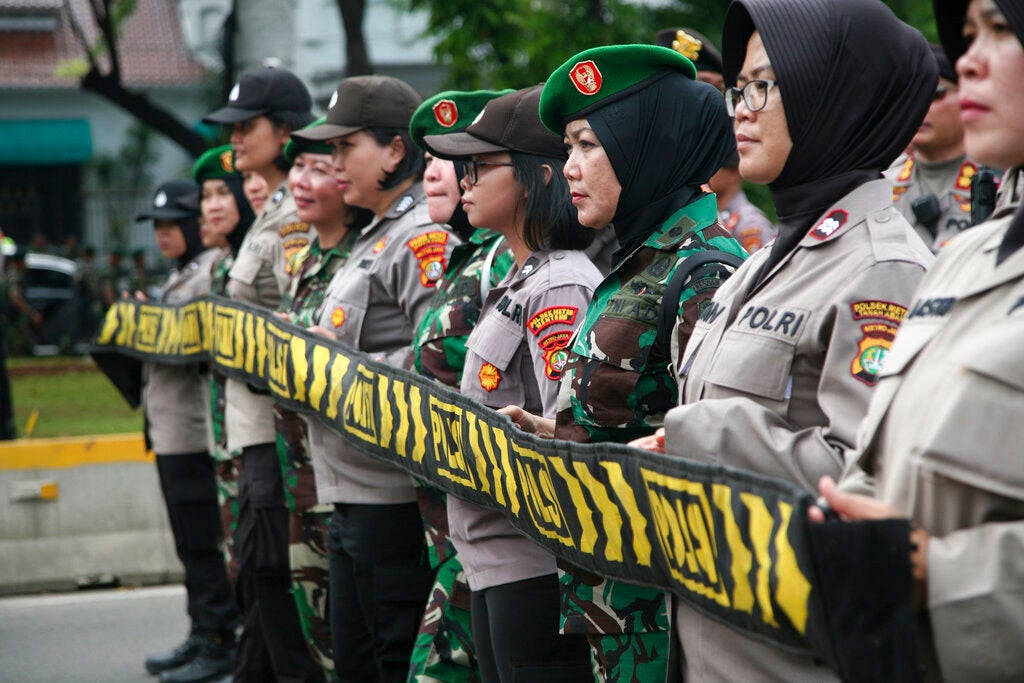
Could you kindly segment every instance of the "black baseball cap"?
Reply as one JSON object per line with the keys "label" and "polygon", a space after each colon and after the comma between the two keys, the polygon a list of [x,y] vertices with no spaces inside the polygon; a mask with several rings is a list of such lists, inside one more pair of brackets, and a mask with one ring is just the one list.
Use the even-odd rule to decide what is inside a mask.
{"label": "black baseball cap", "polygon": [[311,119],[312,98],[304,83],[289,70],[278,67],[263,67],[243,75],[230,92],[227,105],[203,117],[203,122],[229,125],[251,119],[258,116],[279,112],[293,112],[306,115]]}
{"label": "black baseball cap", "polygon": [[311,142],[335,139],[369,127],[377,127],[407,129],[414,113],[422,102],[422,97],[410,85],[394,77],[378,75],[346,77],[339,85],[331,99],[324,123],[294,132],[291,137]]}
{"label": "black baseball cap", "polygon": [[163,183],[157,187],[152,197],[149,210],[136,215],[135,221],[154,220],[170,220],[175,221],[199,215],[198,206],[191,208],[187,203],[183,205],[182,201],[188,202],[188,198],[192,195],[198,196],[199,188],[194,182],[185,180],[172,180]]}
{"label": "black baseball cap", "polygon": [[488,102],[475,121],[462,132],[424,136],[424,142],[436,157],[450,159],[460,159],[480,154],[505,151],[514,151],[565,160],[566,154],[562,136],[552,133],[541,122],[538,112],[543,83],[502,96]]}

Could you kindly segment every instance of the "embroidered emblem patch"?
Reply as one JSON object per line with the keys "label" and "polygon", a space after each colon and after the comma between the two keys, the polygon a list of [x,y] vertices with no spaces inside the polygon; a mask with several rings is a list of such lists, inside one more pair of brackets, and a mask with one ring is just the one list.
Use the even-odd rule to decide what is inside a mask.
{"label": "embroidered emblem patch", "polygon": [[554,324],[558,324],[573,325],[578,312],[578,308],[569,306],[556,306],[543,309],[534,315],[527,323],[527,327],[534,336],[538,336],[542,330]]}
{"label": "embroidered emblem patch", "polygon": [[299,252],[308,246],[309,242],[308,238],[304,236],[287,239],[283,243],[284,255],[286,260],[286,264]]}
{"label": "embroidered emblem patch", "polygon": [[915,162],[914,156],[908,156],[903,165],[897,177],[897,181],[904,182],[910,180]]}
{"label": "embroidered emblem patch", "polygon": [[965,161],[960,168],[958,176],[955,182],[955,187],[960,190],[970,191],[972,185],[972,181],[977,172],[977,165],[969,161]]}
{"label": "embroidered emblem patch", "polygon": [[484,363],[481,367],[478,373],[478,378],[480,382],[480,386],[488,392],[497,389],[502,379],[500,371],[493,365],[489,363]]}
{"label": "embroidered emblem patch", "polygon": [[845,210],[837,209],[828,214],[819,224],[812,229],[810,234],[818,240],[825,240],[841,228],[848,221],[848,214]]}
{"label": "embroidered emblem patch", "polygon": [[573,334],[568,331],[561,331],[550,334],[540,340],[539,345],[544,351],[545,369],[545,376],[552,380],[559,380],[569,358],[567,347]]}
{"label": "embroidered emblem patch", "polygon": [[850,307],[852,314],[854,320],[871,319],[887,320],[898,325],[902,322],[907,313],[907,308],[895,303],[878,300],[867,300],[850,303]]}
{"label": "embroidered emblem patch", "polygon": [[419,235],[407,241],[406,245],[413,253],[419,262],[421,272],[420,277],[421,284],[426,287],[435,287],[436,283],[444,274],[446,267],[445,250],[449,236],[448,232],[444,230],[434,230]]}
{"label": "embroidered emblem patch", "polygon": [[346,313],[342,307],[338,307],[331,313],[331,324],[336,328],[340,328],[344,324],[346,317]]}
{"label": "embroidered emblem patch", "polygon": [[233,164],[233,150],[227,150],[221,154],[219,158],[222,168],[225,172],[232,173],[235,171]]}
{"label": "embroidered emblem patch", "polygon": [[376,243],[372,249],[372,254],[380,254],[384,249],[388,241],[388,236],[384,236]]}
{"label": "embroidered emblem patch", "polygon": [[859,380],[870,386],[876,383],[877,377],[892,346],[897,330],[895,326],[882,323],[876,323],[861,326],[863,337],[858,341],[857,351],[851,365],[851,373]]}
{"label": "embroidered emblem patch", "polygon": [[161,190],[153,199],[153,203],[154,207],[159,208],[164,206],[168,203],[168,198],[165,192]]}
{"label": "embroidered emblem patch", "polygon": [[433,106],[433,112],[438,123],[442,126],[448,128],[452,127],[459,120],[458,111],[456,103],[449,99],[442,99]]}
{"label": "embroidered emblem patch", "polygon": [[582,94],[586,96],[592,96],[596,94],[600,91],[603,81],[601,73],[594,61],[589,60],[577,63],[570,71],[569,77],[575,88]]}
{"label": "embroidered emblem patch", "polygon": [[308,233],[309,229],[309,225],[304,222],[294,222],[283,225],[279,230],[279,236],[284,237],[299,232],[304,233]]}
{"label": "embroidered emblem patch", "polygon": [[692,61],[694,61],[698,58],[703,45],[701,41],[695,37],[682,30],[678,30],[672,44],[673,49]]}

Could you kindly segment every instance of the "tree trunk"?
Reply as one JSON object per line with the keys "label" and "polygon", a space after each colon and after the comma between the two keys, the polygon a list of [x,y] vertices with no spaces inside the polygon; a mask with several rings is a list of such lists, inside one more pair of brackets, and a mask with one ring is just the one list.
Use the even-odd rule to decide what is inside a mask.
{"label": "tree trunk", "polygon": [[204,152],[207,146],[203,138],[184,124],[172,114],[151,102],[145,95],[133,92],[127,89],[115,78],[93,69],[80,81],[82,87],[107,99],[133,116],[144,124],[166,136],[195,158]]}
{"label": "tree trunk", "polygon": [[295,50],[296,40],[294,19],[296,0],[262,0],[258,2],[247,0],[235,3],[236,40],[235,45],[235,65],[239,74],[260,67],[267,59],[278,60],[281,66],[291,70],[295,69]]}
{"label": "tree trunk", "polygon": [[373,69],[368,56],[363,30],[366,0],[338,0],[338,5],[340,12],[346,40],[345,53],[346,66],[345,71],[346,76],[364,75],[373,73]]}

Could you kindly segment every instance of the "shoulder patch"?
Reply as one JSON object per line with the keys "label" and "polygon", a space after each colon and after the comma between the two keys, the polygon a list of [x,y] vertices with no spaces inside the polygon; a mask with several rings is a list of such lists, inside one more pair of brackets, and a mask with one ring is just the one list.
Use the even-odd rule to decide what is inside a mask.
{"label": "shoulder patch", "polygon": [[288,223],[279,228],[278,232],[281,237],[285,237],[290,234],[298,232],[303,232],[305,233],[309,231],[309,225],[305,222],[297,221],[299,222],[294,222]]}
{"label": "shoulder patch", "polygon": [[862,337],[858,342],[856,352],[851,364],[851,374],[856,378],[867,385],[872,386],[876,383],[878,375],[891,348],[898,329],[894,326],[882,323],[873,323],[861,327]]}
{"label": "shoulder patch", "polygon": [[291,256],[287,258],[286,271],[289,275],[294,275],[300,272],[304,262],[309,255],[311,244],[307,243],[304,247],[294,252]]}
{"label": "shoulder patch", "polygon": [[907,308],[896,303],[879,300],[867,300],[850,303],[853,320],[872,319],[886,320],[899,325],[907,315]]}
{"label": "shoulder patch", "polygon": [[445,255],[449,234],[446,230],[437,229],[415,236],[406,242],[406,246],[411,250],[419,262],[420,270],[420,283],[425,287],[435,287],[437,282],[443,277],[447,265]]}
{"label": "shoulder patch", "polygon": [[810,231],[810,235],[819,240],[824,240],[828,238],[841,228],[848,220],[849,216],[847,211],[840,209],[836,209],[831,212],[818,224]]}
{"label": "shoulder patch", "polygon": [[498,388],[502,379],[500,371],[493,365],[489,363],[484,363],[481,367],[478,373],[478,378],[481,387],[490,392]]}
{"label": "shoulder patch", "polygon": [[569,357],[568,346],[573,334],[572,332],[563,330],[546,336],[539,341],[540,348],[544,351],[545,375],[548,379],[556,381],[560,379]]}
{"label": "shoulder patch", "polygon": [[578,311],[578,307],[566,306],[554,306],[542,310],[535,314],[527,323],[527,327],[534,336],[538,336],[543,329],[555,324],[559,324],[572,325],[575,321]]}

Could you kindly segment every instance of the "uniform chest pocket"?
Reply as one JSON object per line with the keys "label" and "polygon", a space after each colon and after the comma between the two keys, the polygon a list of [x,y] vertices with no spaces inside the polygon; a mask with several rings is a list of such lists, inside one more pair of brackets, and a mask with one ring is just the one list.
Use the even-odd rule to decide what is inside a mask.
{"label": "uniform chest pocket", "polygon": [[503,315],[493,313],[483,317],[467,341],[467,348],[487,362],[503,372],[509,370],[510,363],[523,343],[524,333],[523,327],[506,321]]}
{"label": "uniform chest pocket", "polygon": [[715,353],[711,366],[703,379],[705,383],[716,385],[739,393],[752,395],[776,401],[786,400],[787,388],[796,347],[795,341],[733,329],[727,331]]}
{"label": "uniform chest pocket", "polygon": [[1009,320],[990,325],[984,335],[967,335],[949,349],[946,356],[950,361],[969,370],[1006,385],[1020,392],[1024,392],[1024,320]]}

